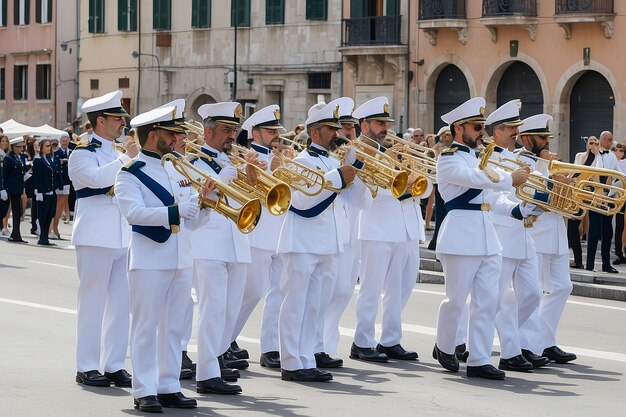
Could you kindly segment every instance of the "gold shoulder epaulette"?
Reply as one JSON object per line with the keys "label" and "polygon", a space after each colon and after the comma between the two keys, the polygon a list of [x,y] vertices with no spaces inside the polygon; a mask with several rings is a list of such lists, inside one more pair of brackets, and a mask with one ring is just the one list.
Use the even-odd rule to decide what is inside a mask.
{"label": "gold shoulder epaulette", "polygon": [[455,153],[458,149],[458,147],[448,147],[450,148],[445,148],[441,153],[441,155],[451,155]]}

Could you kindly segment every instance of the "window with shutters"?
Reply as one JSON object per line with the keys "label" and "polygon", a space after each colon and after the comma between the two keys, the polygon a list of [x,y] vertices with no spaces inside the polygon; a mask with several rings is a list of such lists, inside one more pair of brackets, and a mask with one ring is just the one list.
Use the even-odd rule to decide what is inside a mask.
{"label": "window with shutters", "polygon": [[126,78],[119,78],[118,81],[118,88],[129,88],[130,86],[130,82],[129,78],[125,77]]}
{"label": "window with shutters", "polygon": [[5,68],[3,67],[1,68],[0,69],[0,100],[5,100]]}
{"label": "window with shutters", "polygon": [[7,2],[10,0],[0,0],[0,27],[6,27],[7,23]]}
{"label": "window with shutters", "polygon": [[323,89],[331,89],[331,72],[315,72],[313,73],[308,73],[308,89],[316,89],[314,90]]}
{"label": "window with shutters", "polygon": [[137,0],[118,0],[118,30],[124,32],[128,32],[137,31]]}
{"label": "window with shutters", "polygon": [[328,4],[328,0],[306,0],[306,20],[327,20]]}
{"label": "window with shutters", "polygon": [[279,24],[284,24],[284,20],[285,4],[284,0],[266,0],[266,25]]}
{"label": "window with shutters", "polygon": [[90,79],[90,89],[93,90],[98,90],[99,88],[99,79]]}
{"label": "window with shutters", "polygon": [[30,7],[30,0],[14,0],[14,25],[29,25]]}
{"label": "window with shutters", "polygon": [[171,30],[171,0],[153,0],[153,30]]}
{"label": "window with shutters", "polygon": [[28,65],[14,65],[14,100],[27,100],[28,96]]}
{"label": "window with shutters", "polygon": [[192,28],[211,28],[211,0],[192,0]]}
{"label": "window with shutters", "polygon": [[105,33],[104,23],[105,25],[104,0],[89,0],[89,8],[88,29],[89,33]]}
{"label": "window with shutters", "polygon": [[52,0],[36,0],[36,23],[50,23],[52,20]]}
{"label": "window with shutters", "polygon": [[51,99],[51,64],[37,64],[36,67],[36,99],[43,100],[47,100]]}
{"label": "window with shutters", "polygon": [[246,27],[250,27],[250,0],[231,0],[231,26]]}

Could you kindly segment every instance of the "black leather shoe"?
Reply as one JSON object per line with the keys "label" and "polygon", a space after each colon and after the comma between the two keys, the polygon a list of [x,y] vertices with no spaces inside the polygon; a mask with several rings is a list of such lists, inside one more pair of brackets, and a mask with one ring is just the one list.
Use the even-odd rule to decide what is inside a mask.
{"label": "black leather shoe", "polygon": [[244,359],[240,359],[236,357],[228,350],[222,355],[225,367],[228,368],[241,369],[241,370],[245,369],[249,367],[249,363]]}
{"label": "black leather shoe", "polygon": [[530,372],[534,369],[533,364],[526,360],[524,356],[521,354],[508,359],[500,358],[498,369],[522,372]]}
{"label": "black leather shoe", "polygon": [[335,368],[343,366],[343,360],[339,358],[333,358],[325,352],[318,352],[320,353],[315,353],[315,357],[316,363],[317,368]]}
{"label": "black leather shoe", "polygon": [[486,365],[478,366],[467,366],[467,377],[477,377],[487,379],[501,380],[505,378],[506,374],[502,371],[497,369],[490,364]]}
{"label": "black leather shoe", "polygon": [[577,356],[573,353],[565,352],[557,346],[553,346],[548,348],[544,349],[542,356],[554,361],[559,364],[563,364],[577,359]]}
{"label": "black leather shoe", "polygon": [[617,257],[619,258],[613,261],[613,265],[615,265],[626,264],[626,258],[622,257]]}
{"label": "black leather shoe", "polygon": [[534,354],[531,350],[522,349],[521,351],[526,360],[532,364],[534,368],[539,368],[549,364],[550,360],[548,358]]}
{"label": "black leather shoe", "polygon": [[107,378],[117,387],[124,387],[128,388],[132,387],[132,377],[125,369],[121,369],[113,373],[105,372],[104,375]]}
{"label": "black leather shoe", "polygon": [[236,341],[233,341],[230,346],[230,350],[233,355],[234,356],[239,359],[249,359],[249,354],[247,350],[239,347]]}
{"label": "black leather shoe", "polygon": [[93,370],[85,372],[77,372],[76,377],[76,382],[79,383],[90,386],[106,387],[110,386],[110,380],[106,377],[101,374],[98,370]]}
{"label": "black leather shoe", "polygon": [[236,369],[222,368],[224,369],[220,369],[221,377],[224,381],[231,382],[235,382],[240,378],[240,374],[238,370]]}
{"label": "black leather shoe", "polygon": [[280,356],[278,351],[269,351],[271,352],[262,353],[259,361],[261,366],[269,368],[280,368]]}
{"label": "black leather shoe", "polygon": [[291,371],[283,369],[281,371],[281,379],[287,381],[312,382],[320,382],[329,381],[333,379],[332,374],[326,371],[322,371],[316,368],[311,368],[309,369],[300,369]]}
{"label": "black leather shoe", "polygon": [[162,406],[156,396],[152,395],[134,399],[134,407],[139,410],[144,412],[148,412],[159,413],[163,412]]}
{"label": "black leather shoe", "polygon": [[357,359],[365,361],[378,362],[388,362],[388,358],[386,354],[378,352],[373,348],[365,348],[359,347],[353,342],[351,346],[350,356],[348,356],[352,359]]}
{"label": "black leather shoe", "polygon": [[163,407],[180,408],[197,408],[197,402],[195,399],[186,397],[180,392],[175,393],[163,394],[158,394],[157,398]]}
{"label": "black leather shoe", "polygon": [[179,380],[188,380],[193,378],[194,374],[192,370],[187,368],[181,368],[181,371],[179,376]]}
{"label": "black leather shoe", "polygon": [[56,244],[55,243],[47,242],[37,242],[38,245],[45,246],[56,246]]}
{"label": "black leather shoe", "polygon": [[15,238],[9,237],[8,240],[9,242],[20,243],[27,243],[25,244],[29,243],[21,238]]}
{"label": "black leather shoe", "polygon": [[433,350],[433,358],[438,360],[438,361],[442,367],[452,372],[458,372],[459,368],[459,363],[456,357],[452,354],[448,354],[442,351],[438,348],[435,343]]}
{"label": "black leather shoe", "polygon": [[386,354],[388,358],[392,359],[405,360],[414,360],[418,359],[418,354],[414,351],[407,351],[399,344],[389,347],[384,346],[379,343],[376,347],[376,351]]}
{"label": "black leather shoe", "polygon": [[241,393],[242,391],[241,386],[232,384],[227,384],[221,377],[216,377],[201,381],[197,381],[196,388],[197,393],[204,394],[209,394],[232,395]]}
{"label": "black leather shoe", "polygon": [[187,351],[182,351],[182,355],[181,368],[190,369],[195,372],[196,368],[196,364],[194,363],[193,362],[189,356]]}
{"label": "black leather shoe", "polygon": [[608,273],[619,273],[619,271],[611,266],[606,266],[602,268],[602,271]]}
{"label": "black leather shoe", "polygon": [[458,361],[466,363],[469,356],[469,351],[467,351],[465,342],[464,344],[457,345],[455,348],[455,357],[456,357]]}

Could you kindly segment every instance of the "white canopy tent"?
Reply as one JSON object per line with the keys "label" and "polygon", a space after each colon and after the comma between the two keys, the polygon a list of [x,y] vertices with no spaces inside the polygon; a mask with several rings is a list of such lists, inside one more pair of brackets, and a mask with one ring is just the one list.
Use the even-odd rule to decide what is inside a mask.
{"label": "white canopy tent", "polygon": [[36,127],[25,125],[18,122],[13,119],[9,119],[9,120],[0,124],[0,128],[2,128],[4,132],[10,139],[15,137],[27,135],[45,137],[53,139],[54,138],[58,139],[62,136],[67,135],[67,133],[63,131],[50,126],[46,124]]}

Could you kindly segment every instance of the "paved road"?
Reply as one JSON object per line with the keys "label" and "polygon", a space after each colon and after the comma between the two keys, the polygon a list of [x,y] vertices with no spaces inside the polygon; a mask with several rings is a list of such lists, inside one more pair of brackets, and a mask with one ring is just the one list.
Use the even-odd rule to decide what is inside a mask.
{"label": "paved road", "polygon": [[[347,358],[355,322],[352,304],[343,318],[341,348],[346,366],[334,372],[335,381],[311,385],[281,381],[278,372],[258,366],[260,310],[255,311],[239,342],[251,352],[251,366],[240,381],[244,393],[236,397],[196,396],[193,384],[184,381],[183,392],[199,399],[199,408],[195,410],[166,410],[165,415],[186,416],[252,416],[257,415],[308,416],[404,416],[412,415],[463,416],[626,416],[626,330],[626,303],[572,297],[566,309],[560,331],[560,343],[580,355],[578,361],[570,365],[554,365],[531,374],[508,373],[506,381],[485,381],[465,378],[463,370],[458,375],[445,372],[429,355],[433,345],[437,306],[443,298],[443,285],[417,284],[404,315],[405,331],[404,345],[420,352],[420,362],[395,362],[383,365],[362,363]],[[136,415],[142,414],[132,408],[132,398],[128,389],[108,388],[87,388],[74,383],[75,300],[77,288],[74,252],[66,240],[56,248],[40,248],[29,238],[29,245],[15,245],[0,239],[0,413],[2,417],[29,416],[90,417]],[[195,338],[190,349],[195,357]],[[65,238],[70,230],[64,225]]]}

